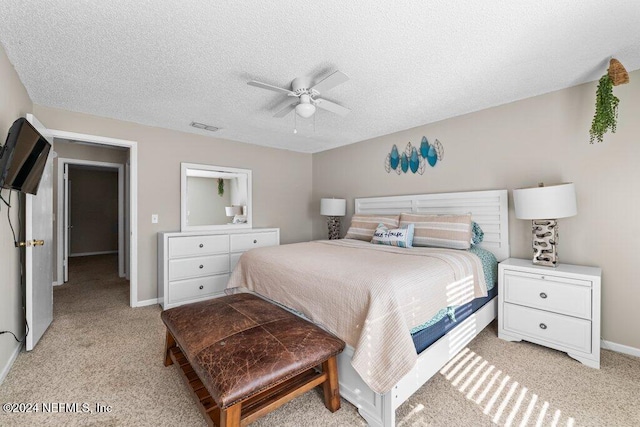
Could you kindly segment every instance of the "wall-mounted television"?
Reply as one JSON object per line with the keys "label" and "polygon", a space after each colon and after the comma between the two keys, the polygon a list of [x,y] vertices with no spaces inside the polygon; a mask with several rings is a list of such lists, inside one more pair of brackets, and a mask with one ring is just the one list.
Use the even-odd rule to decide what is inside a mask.
{"label": "wall-mounted television", "polygon": [[47,140],[24,118],[19,118],[14,122],[9,131],[4,146],[0,148],[0,187],[36,195],[51,146]]}

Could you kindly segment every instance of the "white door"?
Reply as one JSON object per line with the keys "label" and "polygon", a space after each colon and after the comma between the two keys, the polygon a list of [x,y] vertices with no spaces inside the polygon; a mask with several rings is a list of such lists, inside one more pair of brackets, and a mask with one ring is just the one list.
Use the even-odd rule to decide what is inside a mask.
{"label": "white door", "polygon": [[70,217],[70,189],[69,170],[69,166],[66,162],[64,165],[63,180],[63,223],[64,228],[63,239],[63,283],[68,282],[68,274],[69,246],[71,230]]}
{"label": "white door", "polygon": [[[26,317],[30,329],[26,339],[26,350],[29,351],[33,349],[51,323],[53,316],[53,189],[52,181],[53,163],[53,151],[49,155],[39,187],[37,196],[27,194],[25,201],[25,245],[25,289]],[[31,114],[27,114],[27,120],[52,144],[53,139],[47,129]],[[34,245],[34,241],[43,241],[44,245]]]}

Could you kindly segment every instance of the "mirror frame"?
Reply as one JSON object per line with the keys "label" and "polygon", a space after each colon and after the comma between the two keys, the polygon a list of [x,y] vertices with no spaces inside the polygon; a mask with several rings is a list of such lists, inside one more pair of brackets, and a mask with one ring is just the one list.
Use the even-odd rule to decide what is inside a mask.
{"label": "mirror frame", "polygon": [[[182,232],[193,231],[212,231],[246,229],[252,228],[252,171],[249,169],[244,169],[192,163],[181,163],[181,226],[180,228]],[[203,225],[197,226],[188,226],[187,221],[187,170],[197,170],[215,172],[242,174],[247,175],[247,222],[239,224]]]}

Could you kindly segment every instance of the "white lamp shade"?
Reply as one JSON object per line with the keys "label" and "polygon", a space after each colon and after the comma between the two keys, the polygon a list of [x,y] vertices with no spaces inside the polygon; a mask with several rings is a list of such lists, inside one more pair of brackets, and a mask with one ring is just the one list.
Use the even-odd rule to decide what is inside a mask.
{"label": "white lamp shade", "polygon": [[225,210],[226,216],[230,217],[233,216],[237,215],[241,215],[243,211],[243,207],[241,206],[232,206],[230,207],[225,207]]}
{"label": "white lamp shade", "polygon": [[576,215],[577,211],[575,188],[574,183],[566,183],[562,184],[540,187],[519,189],[513,190],[513,194],[515,209],[515,216],[520,219],[555,219],[569,217]]}
{"label": "white lamp shade", "polygon": [[345,216],[346,212],[346,199],[325,198],[321,198],[321,215],[328,216]]}

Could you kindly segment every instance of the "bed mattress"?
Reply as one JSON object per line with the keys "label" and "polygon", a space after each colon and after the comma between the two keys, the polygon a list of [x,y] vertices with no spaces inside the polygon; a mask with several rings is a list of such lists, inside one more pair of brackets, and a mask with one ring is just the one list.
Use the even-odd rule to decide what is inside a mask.
{"label": "bed mattress", "polygon": [[411,334],[412,339],[417,352],[419,354],[446,334],[458,326],[462,321],[481,308],[488,302],[496,296],[499,288],[495,286],[487,292],[489,294],[485,297],[477,298],[468,303],[455,308],[454,321],[451,316],[447,315],[429,326]]}

